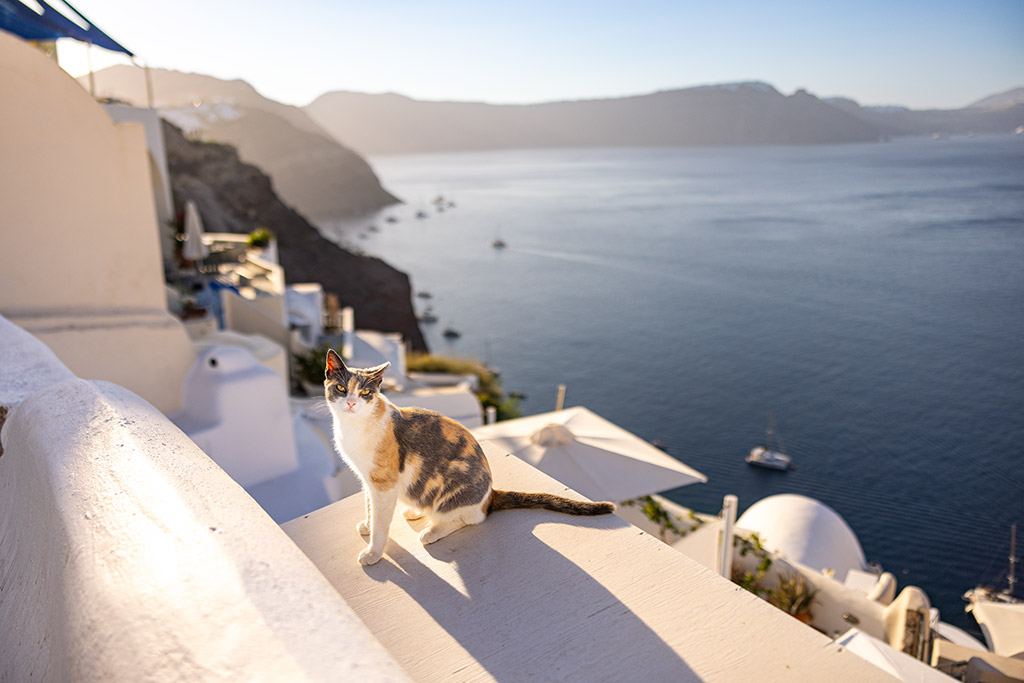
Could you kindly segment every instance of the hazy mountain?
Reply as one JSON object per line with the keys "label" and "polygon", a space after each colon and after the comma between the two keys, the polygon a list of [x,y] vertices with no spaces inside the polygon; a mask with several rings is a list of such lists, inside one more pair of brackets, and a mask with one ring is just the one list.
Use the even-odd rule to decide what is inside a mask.
{"label": "hazy mountain", "polygon": [[[374,172],[362,157],[341,144],[300,109],[264,98],[246,82],[240,80],[226,81],[207,76],[159,69],[150,69],[154,105],[162,115],[183,129],[190,137],[229,144],[235,147],[243,161],[256,165],[271,177],[276,191],[282,200],[312,220],[365,213],[397,202],[396,198],[382,188]],[[145,71],[136,67],[121,64],[95,73],[96,94],[142,106],[147,104]]]}
{"label": "hazy mountain", "polygon": [[248,233],[260,225],[272,227],[278,242],[280,260],[290,282],[320,282],[326,291],[337,295],[342,305],[354,307],[358,328],[400,332],[415,350],[426,350],[426,344],[416,319],[411,298],[411,286],[408,276],[376,258],[349,252],[323,237],[315,227],[278,199],[267,175],[253,165],[241,162],[235,149],[227,144],[189,142],[178,128],[165,121],[164,130],[173,194],[177,210],[181,211],[188,199],[194,200],[200,209],[206,229],[212,232]]}
{"label": "hazy mountain", "polygon": [[160,108],[161,115],[187,132],[193,138],[228,144],[236,148],[243,161],[256,165],[271,177],[276,191],[285,202],[313,221],[367,213],[397,202],[396,198],[382,188],[377,177],[364,159],[329,137],[326,132],[312,132],[298,128],[273,112],[260,108],[226,104],[204,104],[199,107]]}
{"label": "hazy mountain", "polygon": [[787,97],[765,83],[744,83],[666,91],[630,97],[517,105],[496,105],[480,103],[419,101],[393,94],[375,95],[336,91],[322,95],[304,109],[328,132],[363,154],[430,152],[474,149],[601,146],[799,144],[876,141],[882,134],[876,126],[801,91]]}
{"label": "hazy mountain", "polygon": [[888,136],[937,134],[944,135],[975,133],[1011,133],[1024,122],[1024,90],[1020,88],[986,98],[963,109],[947,110],[912,110],[900,107],[863,107],[853,100],[841,98],[828,99],[828,103],[857,118],[876,127]]}
{"label": "hazy mountain", "polygon": [[1005,109],[1017,105],[1024,104],[1024,87],[1019,87],[1005,92],[992,95],[984,98],[966,107],[970,109],[996,110]]}

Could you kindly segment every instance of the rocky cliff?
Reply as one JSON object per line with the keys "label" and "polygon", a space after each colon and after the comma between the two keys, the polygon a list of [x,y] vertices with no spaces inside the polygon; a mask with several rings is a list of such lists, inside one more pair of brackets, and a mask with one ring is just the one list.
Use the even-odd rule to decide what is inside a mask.
{"label": "rocky cliff", "polygon": [[[153,104],[165,118],[184,130],[189,137],[229,144],[237,149],[242,161],[256,165],[271,178],[276,192],[283,202],[314,222],[365,214],[399,201],[385,190],[367,161],[336,140],[300,109],[265,98],[247,83],[240,80],[227,81],[208,76],[161,69],[150,69],[148,75]],[[98,71],[94,76],[97,95],[146,107],[151,96],[146,87],[147,74],[135,66],[120,65]]]}
{"label": "rocky cliff", "polygon": [[254,166],[241,162],[235,149],[227,145],[215,143],[198,143],[187,140],[180,129],[165,121],[164,130],[173,194],[179,211],[190,198],[198,204],[207,231],[247,233],[260,226],[269,228],[277,236],[280,261],[290,282],[320,282],[326,291],[337,295],[342,305],[354,307],[358,328],[402,333],[413,349],[426,350],[426,343],[416,320],[411,298],[409,277],[377,258],[352,253],[327,240],[304,218],[284,204],[275,194],[268,176]]}

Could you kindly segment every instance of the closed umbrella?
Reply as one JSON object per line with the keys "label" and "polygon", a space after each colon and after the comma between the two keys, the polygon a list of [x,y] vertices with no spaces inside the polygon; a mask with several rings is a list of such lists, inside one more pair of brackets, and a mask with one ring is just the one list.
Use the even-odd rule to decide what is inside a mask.
{"label": "closed umbrella", "polygon": [[198,262],[207,257],[209,252],[203,241],[203,224],[197,206],[193,200],[188,200],[185,207],[184,228],[185,242],[182,253],[185,259],[189,261]]}
{"label": "closed umbrella", "polygon": [[473,433],[481,443],[490,443],[528,462],[550,476],[591,499],[619,502],[698,482],[708,481],[704,475],[673,458],[626,430],[602,418],[584,407],[574,407],[554,412],[499,422],[474,429]]}

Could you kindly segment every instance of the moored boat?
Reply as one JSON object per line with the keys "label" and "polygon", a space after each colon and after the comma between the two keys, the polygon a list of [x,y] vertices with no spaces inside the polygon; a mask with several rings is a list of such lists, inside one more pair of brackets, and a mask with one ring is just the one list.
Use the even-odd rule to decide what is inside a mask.
{"label": "moored boat", "polygon": [[784,452],[781,440],[774,431],[771,413],[769,412],[764,444],[753,447],[745,460],[749,464],[770,469],[787,470],[791,468],[792,464],[791,457]]}
{"label": "moored boat", "polygon": [[754,447],[746,458],[746,462],[753,465],[772,469],[783,470],[788,470],[791,466],[791,457],[778,451],[774,451],[760,445]]}
{"label": "moored boat", "polygon": [[436,323],[438,319],[433,312],[432,307],[428,306],[424,312],[420,314],[417,318],[419,322],[427,324]]}
{"label": "moored boat", "polygon": [[981,628],[990,651],[1002,656],[1015,657],[1024,651],[1024,601],[1015,595],[1016,577],[1016,522],[1011,527],[1011,540],[1006,588],[1000,589],[995,587],[980,585],[965,592],[962,598],[969,603],[964,610],[972,614]]}

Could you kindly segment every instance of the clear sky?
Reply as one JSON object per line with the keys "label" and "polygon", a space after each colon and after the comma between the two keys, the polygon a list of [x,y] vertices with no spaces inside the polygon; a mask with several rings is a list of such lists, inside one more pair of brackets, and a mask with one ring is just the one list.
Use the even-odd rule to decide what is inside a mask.
{"label": "clear sky", "polygon": [[[846,96],[866,105],[900,104],[914,108],[954,108],[1024,84],[1024,0],[861,0],[837,3],[826,0],[747,1],[553,0],[295,0],[272,2],[261,0],[74,0],[74,7],[150,66],[246,80],[269,99],[302,106],[327,91],[395,92],[419,99],[521,103],[630,95],[705,84],[757,80],[770,83],[786,95],[801,87],[820,97]],[[58,50],[63,66],[76,76],[87,72],[86,49],[62,40]],[[124,61],[94,47],[91,60],[96,69]]]}

